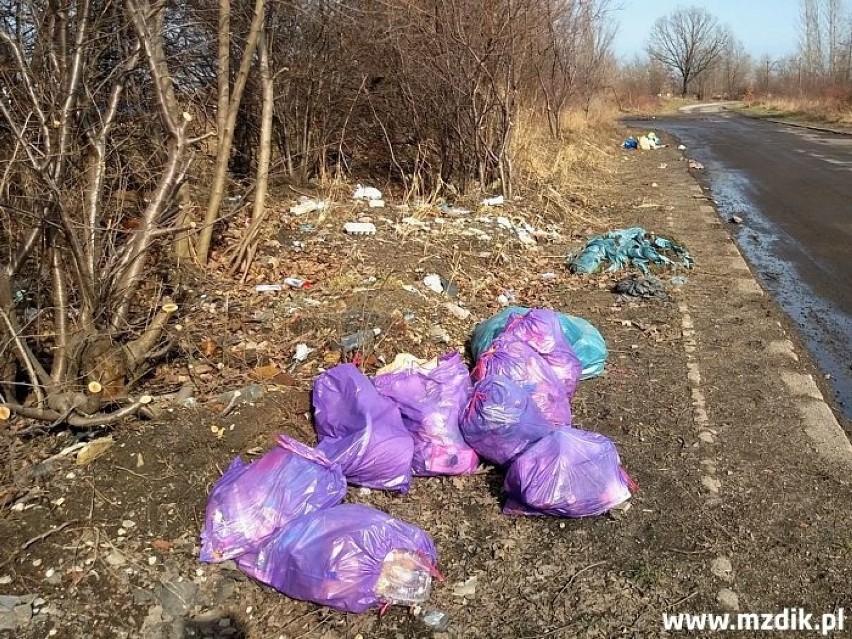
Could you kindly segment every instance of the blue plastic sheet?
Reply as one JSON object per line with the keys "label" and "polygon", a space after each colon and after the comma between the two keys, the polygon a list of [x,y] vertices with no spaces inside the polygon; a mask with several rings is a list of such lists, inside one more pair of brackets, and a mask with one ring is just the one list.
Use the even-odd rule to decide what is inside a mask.
{"label": "blue plastic sheet", "polygon": [[577,274],[590,274],[599,270],[605,262],[610,263],[606,270],[610,272],[633,266],[638,268],[644,273],[648,273],[648,265],[670,266],[679,265],[685,268],[692,268],[694,261],[685,247],[679,245],[664,237],[653,235],[640,226],[626,229],[615,230],[605,234],[592,237],[581,252],[575,256],[569,258],[568,266],[571,272]]}

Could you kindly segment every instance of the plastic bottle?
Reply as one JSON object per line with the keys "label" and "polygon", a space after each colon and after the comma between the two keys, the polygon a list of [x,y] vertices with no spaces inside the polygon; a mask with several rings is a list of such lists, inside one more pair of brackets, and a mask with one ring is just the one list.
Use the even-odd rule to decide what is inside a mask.
{"label": "plastic bottle", "polygon": [[431,589],[432,576],[430,568],[422,558],[412,552],[401,550],[393,550],[384,559],[376,587],[376,594],[382,599],[392,604],[412,605],[422,603],[428,599]]}
{"label": "plastic bottle", "polygon": [[381,333],[381,329],[377,328],[363,330],[347,335],[340,339],[340,345],[343,351],[347,353],[372,343],[375,338]]}
{"label": "plastic bottle", "polygon": [[299,289],[304,288],[308,288],[312,286],[311,282],[297,278],[289,277],[283,280],[283,284],[291,288]]}

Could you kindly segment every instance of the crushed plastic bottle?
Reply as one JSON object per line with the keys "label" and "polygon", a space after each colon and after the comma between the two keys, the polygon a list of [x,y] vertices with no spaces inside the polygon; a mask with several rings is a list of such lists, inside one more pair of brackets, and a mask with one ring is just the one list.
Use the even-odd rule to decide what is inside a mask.
{"label": "crushed plastic bottle", "polygon": [[377,328],[366,329],[347,335],[340,339],[339,343],[342,350],[347,353],[372,343],[375,338],[381,333],[381,329]]}
{"label": "crushed plastic bottle", "polygon": [[385,556],[376,586],[376,595],[385,601],[391,604],[413,605],[425,602],[428,598],[431,590],[432,570],[425,560],[416,554],[409,551],[399,550],[393,550]]}
{"label": "crushed plastic bottle", "polygon": [[448,629],[451,619],[450,614],[437,609],[421,609],[415,613],[418,620],[425,625],[437,631],[442,632]]}
{"label": "crushed plastic bottle", "polygon": [[263,386],[257,383],[253,383],[240,389],[226,392],[219,395],[217,399],[222,403],[228,404],[233,400],[240,404],[252,402],[261,399],[265,394],[265,390]]}

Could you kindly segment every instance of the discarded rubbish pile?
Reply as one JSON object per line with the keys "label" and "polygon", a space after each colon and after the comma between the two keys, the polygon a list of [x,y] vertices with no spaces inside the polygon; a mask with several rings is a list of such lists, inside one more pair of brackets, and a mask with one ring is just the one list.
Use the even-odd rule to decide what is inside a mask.
{"label": "discarded rubbish pile", "polygon": [[340,364],[318,376],[312,393],[318,443],[316,450],[282,435],[276,447],[248,466],[238,458],[212,488],[206,511],[200,559],[209,563],[235,559],[241,571],[287,595],[349,612],[426,602],[433,578],[440,579],[434,542],[423,530],[365,505],[343,504],[347,483],[406,494],[413,476],[473,474],[481,458],[506,468],[504,515],[597,516],[629,500],[633,484],[622,467],[614,444],[604,436],[572,428],[570,403],[580,379],[601,375],[608,351],[600,333],[588,322],[549,310],[511,307],[477,325],[470,343],[477,363],[471,374],[456,351],[427,362],[404,353],[370,379],[352,364]]}
{"label": "discarded rubbish pile", "polygon": [[665,237],[654,235],[640,227],[610,231],[605,234],[592,237],[578,255],[568,257],[568,266],[571,273],[588,274],[596,272],[604,261],[610,261],[609,272],[636,265],[643,273],[648,273],[648,263],[667,267],[678,263],[685,268],[691,268],[694,262],[686,248]]}
{"label": "discarded rubbish pile", "polygon": [[644,151],[654,150],[666,147],[661,142],[657,135],[653,132],[650,132],[645,135],[640,136],[638,139],[632,136],[625,139],[622,144],[622,148],[626,150],[631,150],[640,149]]}

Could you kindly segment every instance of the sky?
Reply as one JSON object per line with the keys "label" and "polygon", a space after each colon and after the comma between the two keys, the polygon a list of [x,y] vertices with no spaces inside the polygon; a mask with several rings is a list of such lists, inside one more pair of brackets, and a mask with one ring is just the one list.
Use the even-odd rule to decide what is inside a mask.
{"label": "sky", "polygon": [[630,59],[636,53],[643,55],[649,31],[656,20],[680,6],[701,6],[718,18],[720,22],[728,24],[750,54],[757,58],[766,53],[776,59],[793,53],[797,45],[799,14],[799,0],[684,0],[613,0],[613,6],[622,7],[614,12],[613,17],[618,24],[618,31],[614,45],[617,56]]}

